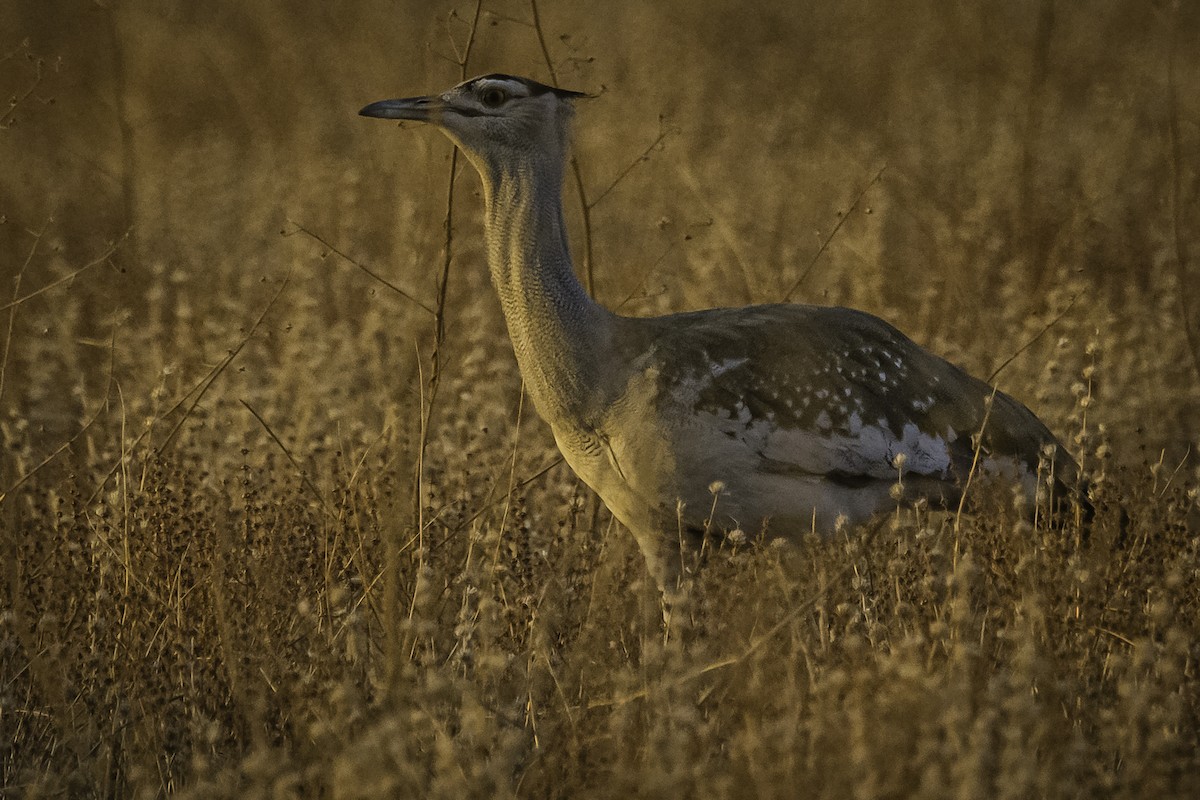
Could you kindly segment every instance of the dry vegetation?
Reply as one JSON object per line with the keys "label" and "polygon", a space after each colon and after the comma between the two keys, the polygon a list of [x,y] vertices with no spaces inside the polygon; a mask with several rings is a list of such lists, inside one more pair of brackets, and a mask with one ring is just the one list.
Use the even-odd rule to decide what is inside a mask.
{"label": "dry vegetation", "polygon": [[[901,16],[887,2],[782,4],[615,4],[608,18],[545,0],[538,10],[561,82],[602,93],[582,109],[578,152],[591,224],[597,294],[630,313],[780,299],[797,283],[796,299],[867,307],[983,376],[1002,366],[1000,385],[1031,404],[1078,452],[1095,485],[1098,512],[1090,528],[1021,521],[1005,487],[979,487],[968,516],[910,516],[793,548],[716,546],[695,574],[680,627],[664,638],[657,600],[632,540],[557,459],[552,440],[527,406],[481,263],[475,176],[458,176],[449,257],[444,261],[449,147],[432,133],[361,124],[352,113],[368,100],[435,89],[455,81],[475,7],[365,2],[335,13],[323,3],[135,3],[80,5],[57,1],[11,3],[0,16],[0,153],[0,445],[0,797],[698,797],[1189,797],[1200,782],[1200,472],[1191,451],[1200,433],[1200,268],[1197,264],[1200,121],[1194,4],[1119,2],[1084,10],[1050,2],[916,3]],[[466,69],[548,75],[528,3],[486,4]],[[441,344],[434,324],[443,264],[450,265]]]}

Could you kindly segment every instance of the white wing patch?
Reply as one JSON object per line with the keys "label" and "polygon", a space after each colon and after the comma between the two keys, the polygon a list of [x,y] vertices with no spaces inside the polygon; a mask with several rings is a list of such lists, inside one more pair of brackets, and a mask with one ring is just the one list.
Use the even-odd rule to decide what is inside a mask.
{"label": "white wing patch", "polygon": [[719,363],[712,363],[710,367],[710,372],[713,377],[719,377],[729,371],[745,364],[749,361],[749,357],[736,358],[728,359]]}
{"label": "white wing patch", "polygon": [[893,464],[897,455],[902,454],[906,456],[906,471],[928,476],[946,476],[950,474],[951,463],[949,445],[957,438],[952,430],[940,435],[924,433],[913,423],[906,424],[897,436],[882,419],[867,424],[857,413],[851,413],[847,428],[835,431],[823,411],[817,420],[817,430],[802,430],[779,428],[765,421],[755,421],[748,426],[743,441],[757,448],[761,455],[771,461],[794,465],[804,472],[823,474],[835,471],[884,479],[897,474]]}

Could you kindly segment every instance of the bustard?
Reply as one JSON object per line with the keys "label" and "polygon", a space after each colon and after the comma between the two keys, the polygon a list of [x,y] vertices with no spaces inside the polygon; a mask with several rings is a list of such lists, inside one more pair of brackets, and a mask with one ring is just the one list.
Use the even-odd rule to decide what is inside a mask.
{"label": "bustard", "polygon": [[428,122],[446,133],[479,171],[484,188],[487,259],[525,386],[571,468],[635,536],[659,587],[670,596],[678,576],[680,528],[696,539],[707,528],[789,536],[833,528],[839,518],[854,524],[897,505],[891,493],[901,464],[905,494],[944,503],[956,501],[977,452],[972,439],[983,429],[981,449],[988,468],[1015,476],[1033,498],[1041,452],[1053,445],[1052,466],[1061,485],[1073,487],[1077,466],[1045,425],[1025,406],[919,346],[878,317],[846,308],[780,304],[706,310],[652,318],[620,317],[597,304],[578,283],[569,254],[561,193],[574,100],[584,95],[517,77],[495,74],[470,79],[438,95],[379,101],[360,110],[363,116]]}

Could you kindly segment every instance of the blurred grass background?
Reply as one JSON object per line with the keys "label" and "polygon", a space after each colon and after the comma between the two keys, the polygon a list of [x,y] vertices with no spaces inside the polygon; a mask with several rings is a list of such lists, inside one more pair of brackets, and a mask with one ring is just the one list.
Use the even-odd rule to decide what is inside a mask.
{"label": "blurred grass background", "polygon": [[[962,533],[930,520],[894,525],[864,541],[814,542],[800,553],[727,553],[699,575],[691,630],[664,645],[635,549],[564,467],[527,406],[482,261],[477,177],[459,170],[439,386],[422,449],[452,149],[441,135],[356,118],[367,101],[442,90],[457,81],[476,6],[409,2],[13,2],[0,10],[0,212],[0,318],[5,324],[0,410],[4,582],[0,615],[0,781],[13,796],[150,796],[187,787],[196,796],[442,796],[721,795],[904,796],[1170,796],[1197,775],[1195,445],[1200,432],[1200,171],[1200,9],[1191,2],[830,2],[538,4],[543,34],[560,84],[597,95],[580,103],[576,151],[588,199],[596,295],[632,315],[783,299],[864,307],[982,377],[1006,363],[997,383],[1032,406],[1086,462],[1103,500],[1097,534],[1027,530],[1000,500]],[[484,3],[466,70],[550,78],[528,2]],[[582,260],[582,213],[568,208]]]}

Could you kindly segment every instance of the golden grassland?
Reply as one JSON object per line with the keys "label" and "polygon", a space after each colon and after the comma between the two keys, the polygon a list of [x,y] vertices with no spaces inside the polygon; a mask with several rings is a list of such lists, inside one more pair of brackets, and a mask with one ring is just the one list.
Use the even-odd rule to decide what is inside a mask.
{"label": "golden grassland", "polygon": [[[569,186],[579,260],[590,251],[597,295],[633,315],[784,298],[868,309],[1030,404],[1080,457],[1097,501],[1093,523],[1022,517],[1008,486],[975,485],[963,514],[906,513],[789,547],[714,542],[693,567],[676,627],[664,633],[658,599],[633,541],[559,460],[550,435],[527,404],[483,266],[475,175],[449,175],[449,146],[432,132],[366,125],[352,116],[366,101],[452,84],[475,9],[364,2],[336,19],[318,2],[299,15],[276,3],[182,6],[19,3],[1,12],[0,89],[16,101],[0,118],[0,446],[0,797],[1072,797],[1190,797],[1200,779],[1200,471],[1191,452],[1200,433],[1200,279],[1192,262],[1197,230],[1198,99],[1177,89],[1200,82],[1196,10],[1166,3],[1077,10],[1038,0],[947,10],[931,0],[896,16],[876,4],[763,4],[756,14],[714,3],[619,4],[601,21],[571,3],[541,3],[539,24],[561,82],[599,94],[580,108],[578,153],[589,227]],[[548,74],[527,3],[485,5],[465,71]]]}

